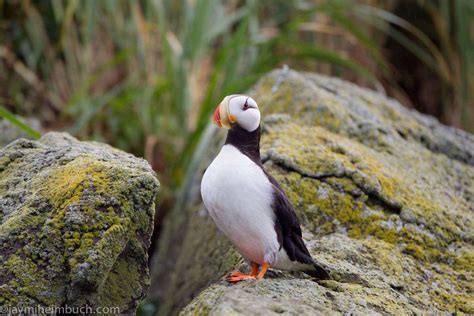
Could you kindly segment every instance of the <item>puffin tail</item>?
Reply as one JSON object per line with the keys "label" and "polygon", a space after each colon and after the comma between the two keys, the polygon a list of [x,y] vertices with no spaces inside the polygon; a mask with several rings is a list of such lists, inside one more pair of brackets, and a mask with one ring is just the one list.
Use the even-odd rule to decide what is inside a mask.
{"label": "puffin tail", "polygon": [[309,269],[302,272],[304,272],[307,274],[320,280],[324,280],[331,279],[330,275],[329,274],[323,267],[318,264],[314,262],[313,261],[312,268],[313,269]]}

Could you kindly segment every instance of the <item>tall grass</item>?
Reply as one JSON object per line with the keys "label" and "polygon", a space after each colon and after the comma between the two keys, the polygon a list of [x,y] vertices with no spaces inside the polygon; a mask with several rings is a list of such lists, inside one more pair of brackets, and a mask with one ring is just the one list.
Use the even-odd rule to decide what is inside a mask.
{"label": "tall grass", "polygon": [[[439,34],[444,39],[440,47],[413,25],[389,12],[382,1],[315,0],[311,1],[235,1],[213,0],[178,1],[166,0],[149,1],[109,0],[94,1],[64,0],[34,1],[18,0],[10,2],[0,1],[0,70],[0,102],[16,113],[38,115],[49,129],[64,129],[83,139],[97,139],[147,158],[157,171],[163,184],[165,200],[172,202],[174,194],[183,183],[194,152],[207,126],[212,110],[225,94],[245,91],[263,73],[284,63],[310,70],[328,69],[327,73],[338,74],[350,73],[364,83],[382,90],[381,82],[398,89],[392,77],[393,70],[379,48],[385,36],[393,37],[429,66],[444,81],[447,91],[445,105],[455,104],[466,114],[472,102],[473,57],[472,40],[472,3],[468,0],[453,1],[454,5],[445,6],[441,0],[434,5],[422,1],[417,3],[425,6],[439,23]],[[354,50],[363,51],[369,63],[359,60],[352,54]],[[465,128],[471,121],[467,120],[461,122]],[[334,44],[326,45],[328,36]],[[456,21],[455,33],[451,28]]]}
{"label": "tall grass", "polygon": [[449,124],[463,128],[474,133],[474,2],[469,0],[446,0],[432,1],[420,0],[412,4],[417,6],[430,17],[433,30],[422,30],[404,19],[386,10],[366,5],[357,5],[353,7],[353,13],[361,19],[372,25],[381,32],[392,38],[409,51],[422,63],[426,66],[441,83],[442,93],[442,118]]}
{"label": "tall grass", "polygon": [[[182,183],[188,163],[209,119],[209,114],[221,98],[227,93],[244,91],[264,72],[280,64],[283,58],[294,57],[320,60],[347,68],[375,80],[362,66],[336,52],[308,44],[299,44],[291,39],[298,30],[297,16],[304,13],[309,19],[315,10],[294,8],[285,12],[286,2],[259,2],[250,0],[243,3],[215,0],[177,1],[69,1],[54,0],[41,2],[23,1],[2,3],[4,18],[9,24],[2,25],[3,35],[9,40],[0,47],[9,58],[3,58],[2,68],[15,74],[5,79],[10,90],[1,91],[2,100],[14,111],[40,115],[50,128],[64,128],[80,138],[94,138],[146,157],[159,172],[165,187],[173,191]],[[272,9],[282,15],[262,21],[262,12]],[[264,36],[265,28],[274,28],[274,36]]]}

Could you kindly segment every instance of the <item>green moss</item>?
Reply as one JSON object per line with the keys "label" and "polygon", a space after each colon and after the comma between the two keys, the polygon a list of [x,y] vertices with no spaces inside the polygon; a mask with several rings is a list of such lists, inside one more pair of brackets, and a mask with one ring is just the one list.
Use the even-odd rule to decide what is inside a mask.
{"label": "green moss", "polygon": [[[439,247],[443,246],[444,240],[452,240],[453,234],[457,229],[446,217],[440,218],[441,212],[433,212],[439,205],[423,191],[409,190],[409,178],[404,178],[405,174],[387,163],[380,154],[348,139],[319,128],[302,127],[291,123],[285,123],[284,127],[270,129],[263,139],[264,148],[273,147],[272,161],[285,169],[293,170],[298,174],[315,179],[296,181],[292,173],[285,172],[279,179],[287,184],[289,196],[296,205],[314,207],[322,213],[315,220],[316,227],[322,225],[326,233],[333,230],[326,220],[331,219],[347,227],[350,236],[359,238],[370,235],[394,244],[412,241],[406,239],[407,235],[390,228],[383,227],[379,224],[387,221],[389,213],[399,205],[403,205],[423,215],[431,222],[430,229],[442,239],[436,242],[416,231],[410,231],[409,238],[419,237],[418,243],[428,249],[429,255],[416,257],[434,260],[440,257]],[[315,188],[322,188],[321,182],[330,184],[326,198],[319,198]],[[375,207],[383,212],[376,217],[364,218],[364,210]],[[314,216],[309,222],[313,223]],[[444,225],[439,225],[440,220]]]}
{"label": "green moss", "polygon": [[426,259],[426,255],[424,254],[423,247],[422,249],[419,245],[412,243],[410,243],[406,245],[404,249],[404,252],[411,255],[416,258],[425,261]]}
{"label": "green moss", "polygon": [[110,194],[114,187],[107,174],[107,163],[98,161],[92,158],[84,157],[75,160],[65,165],[60,167],[49,177],[45,186],[44,195],[48,197],[55,207],[59,208],[66,205],[76,202],[81,198],[82,193],[85,188],[92,187],[97,194],[101,194],[106,193]]}
{"label": "green moss", "polygon": [[[67,162],[49,164],[33,174],[29,174],[26,183],[30,187],[20,202],[22,207],[14,212],[0,227],[0,251],[3,255],[0,273],[8,282],[0,286],[0,295],[7,304],[38,304],[46,306],[61,305],[68,299],[69,304],[102,304],[96,297],[101,295],[100,289],[106,285],[109,273],[119,273],[116,278],[127,271],[113,268],[116,262],[125,260],[132,265],[134,282],[128,286],[116,287],[117,303],[121,298],[128,299],[125,311],[144,295],[147,275],[147,258],[146,239],[150,237],[153,223],[154,196],[158,185],[150,169],[145,170],[135,161],[132,168],[127,167],[129,156],[123,161],[117,158],[124,153],[117,151],[113,159],[101,159],[83,153],[71,160],[74,154],[69,154]],[[23,168],[10,164],[2,173],[2,185],[13,187]],[[22,163],[33,159],[35,155],[40,160],[49,153],[46,146],[39,146],[36,151],[23,155]],[[132,286],[136,289],[132,299],[126,292]],[[4,195],[0,184],[0,197]],[[122,289],[122,295],[117,294]]]}
{"label": "green moss", "polygon": [[[57,297],[60,293],[61,284],[59,282],[47,284],[43,282],[38,281],[46,278],[43,271],[39,270],[36,264],[29,258],[22,258],[17,255],[12,255],[5,263],[5,267],[12,273],[15,279],[10,280],[6,286],[10,288],[17,289],[16,295],[36,298],[43,304],[47,306],[51,306],[55,304]],[[6,305],[13,304],[18,301],[11,292],[6,296],[4,296]]]}
{"label": "green moss", "polygon": [[454,262],[454,266],[456,269],[470,271],[468,270],[472,268],[472,264],[474,261],[474,251],[473,249],[467,250],[468,249],[457,252],[459,253],[452,254],[451,258],[452,258]]}
{"label": "green moss", "polygon": [[[297,83],[289,81],[284,81],[276,86],[274,81],[270,80],[260,82],[258,87],[259,91],[258,97],[258,101],[264,115],[267,116],[274,113],[288,113],[294,118],[307,125],[314,125],[323,126],[328,129],[334,131],[339,130],[346,112],[343,105],[339,102],[335,102],[329,98],[318,97],[317,99],[307,95],[308,90],[312,88],[312,85],[307,83],[303,80],[300,81],[296,78],[291,78],[298,81]],[[276,91],[273,87],[277,87]]]}
{"label": "green moss", "polygon": [[140,272],[138,268],[137,262],[128,261],[129,259],[119,258],[114,264],[103,286],[100,290],[100,295],[99,299],[102,306],[120,306],[124,302],[130,302],[141,298],[142,294],[142,289],[140,277]]}

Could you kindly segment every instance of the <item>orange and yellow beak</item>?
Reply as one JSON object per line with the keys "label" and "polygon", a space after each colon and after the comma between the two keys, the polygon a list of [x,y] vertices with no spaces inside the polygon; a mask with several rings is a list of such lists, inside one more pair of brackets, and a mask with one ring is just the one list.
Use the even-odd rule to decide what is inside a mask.
{"label": "orange and yellow beak", "polygon": [[213,118],[215,123],[219,128],[223,127],[228,129],[230,128],[232,124],[236,122],[236,120],[235,116],[234,116],[229,113],[229,96],[226,96],[223,100],[217,107],[214,112],[214,114]]}

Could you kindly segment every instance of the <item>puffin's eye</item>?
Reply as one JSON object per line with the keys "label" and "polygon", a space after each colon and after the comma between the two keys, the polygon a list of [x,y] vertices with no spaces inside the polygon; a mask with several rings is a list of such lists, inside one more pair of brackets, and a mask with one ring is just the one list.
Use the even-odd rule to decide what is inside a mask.
{"label": "puffin's eye", "polygon": [[244,111],[250,108],[250,106],[248,104],[248,99],[247,99],[243,107],[243,111]]}

